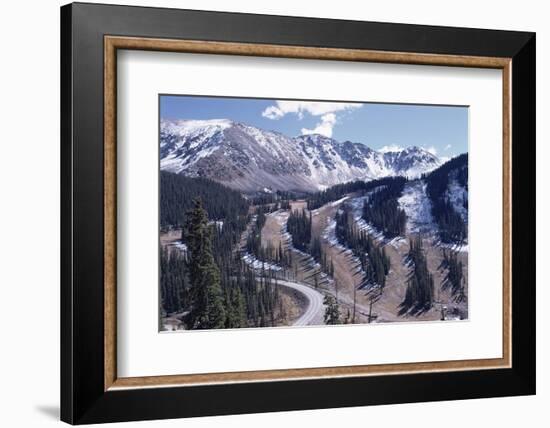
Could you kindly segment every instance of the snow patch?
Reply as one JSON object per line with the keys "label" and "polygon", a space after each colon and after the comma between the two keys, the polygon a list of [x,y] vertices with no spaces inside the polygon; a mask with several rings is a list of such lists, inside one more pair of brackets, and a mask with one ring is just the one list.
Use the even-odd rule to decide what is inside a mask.
{"label": "snow patch", "polygon": [[348,196],[346,196],[336,201],[331,202],[330,205],[332,207],[334,207],[340,204],[345,201],[350,197]]}
{"label": "snow patch", "polygon": [[463,205],[468,203],[468,191],[462,186],[458,182],[454,177],[449,180],[448,189],[446,194],[453,208],[461,217],[463,221],[467,224],[468,222],[468,209]]}
{"label": "snow patch", "polygon": [[431,202],[426,192],[427,184],[422,180],[417,180],[412,182],[406,183],[402,195],[398,200],[399,208],[405,211],[407,218],[406,228],[408,233],[430,233],[436,230],[431,212],[432,208]]}
{"label": "snow patch", "polygon": [[242,260],[250,267],[255,270],[275,271],[276,272],[282,270],[282,267],[272,263],[262,261],[258,259],[253,255],[245,251],[242,256]]}

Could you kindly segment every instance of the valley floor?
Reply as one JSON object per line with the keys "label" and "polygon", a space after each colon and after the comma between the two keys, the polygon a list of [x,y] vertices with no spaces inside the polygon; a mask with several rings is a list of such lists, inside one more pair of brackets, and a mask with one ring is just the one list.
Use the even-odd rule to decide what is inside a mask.
{"label": "valley floor", "polygon": [[[384,239],[375,229],[364,224],[364,220],[357,218],[357,227],[366,228],[380,246],[384,248],[390,260],[391,267],[383,290],[376,293],[359,288],[364,274],[360,262],[349,249],[338,243],[334,233],[335,222],[333,218],[343,203],[361,202],[361,195],[351,194],[338,201],[328,203],[320,208],[312,211],[312,238],[320,238],[323,250],[327,258],[332,261],[334,268],[333,278],[327,276],[318,287],[321,292],[336,297],[344,317],[348,312],[352,319],[355,312],[355,323],[374,322],[398,322],[464,319],[468,317],[467,301],[457,302],[446,282],[448,271],[443,266],[443,251],[449,249],[441,246],[433,235],[419,233],[427,231],[424,224],[409,226],[406,235],[400,238],[389,240]],[[410,250],[409,239],[414,236],[421,236],[429,271],[433,275],[435,284],[435,304],[427,311],[416,314],[402,314],[401,305],[404,300],[411,269],[407,264],[407,256]],[[293,265],[288,274],[296,280],[313,288],[312,278],[320,272],[320,266],[310,257],[292,247],[290,236],[286,232],[286,223],[290,210],[280,210],[268,215],[262,231],[262,244],[266,247],[270,245],[277,247],[281,241],[284,249],[294,252]],[[461,251],[456,254],[464,266],[463,271],[467,285],[468,265],[468,251]],[[291,209],[304,209],[303,204],[292,204]]]}
{"label": "valley floor", "polygon": [[[325,297],[330,296],[337,302],[341,323],[370,323],[452,320],[468,319],[467,288],[461,302],[453,294],[447,280],[448,270],[444,262],[444,251],[448,252],[449,248],[439,244],[433,232],[433,227],[421,182],[412,182],[407,185],[399,202],[409,216],[405,235],[392,239],[387,239],[371,225],[361,219],[361,210],[366,194],[349,193],[339,200],[327,203],[319,208],[308,212],[304,200],[291,200],[289,209],[281,209],[267,214],[261,232],[261,247],[266,248],[280,248],[292,259],[289,266],[274,260],[260,260],[245,250],[247,239],[253,229],[257,216],[252,214],[248,225],[234,251],[255,273],[257,278],[268,275],[275,280],[275,285],[279,288],[281,299],[274,316],[276,326],[305,325],[324,325]],[[384,288],[365,286],[365,275],[360,261],[351,250],[340,243],[335,234],[335,216],[342,208],[344,203],[350,205],[353,215],[354,227],[367,233],[379,248],[384,248],[390,264]],[[433,305],[427,310],[412,314],[402,308],[412,270],[408,260],[410,247],[409,240],[414,237],[421,237],[428,268],[434,279],[435,296]],[[310,254],[294,248],[291,235],[287,231],[287,222],[292,211],[305,212],[311,219],[311,239],[319,239],[324,255],[331,265],[330,275]],[[181,230],[172,230],[161,234],[160,241],[162,246],[170,250],[185,253],[186,247],[180,242]],[[163,328],[169,330],[181,328],[181,314],[167,314],[162,320]],[[468,278],[468,253],[466,245],[454,253],[462,264],[466,285]]]}

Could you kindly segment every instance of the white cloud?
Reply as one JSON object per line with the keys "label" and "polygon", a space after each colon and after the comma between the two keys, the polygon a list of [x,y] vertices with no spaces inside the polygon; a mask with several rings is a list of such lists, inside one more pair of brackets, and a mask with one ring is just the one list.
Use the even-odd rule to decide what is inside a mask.
{"label": "white cloud", "polygon": [[323,135],[327,137],[332,137],[333,128],[336,123],[336,115],[333,113],[328,113],[320,117],[322,121],[318,123],[314,129],[310,129],[304,128],[301,129],[301,133],[304,135],[311,134],[319,134]]}
{"label": "white cloud", "polygon": [[322,102],[289,101],[282,101],[278,100],[274,105],[268,107],[262,112],[262,116],[274,120],[279,119],[289,113],[297,114],[300,119],[303,117],[304,113],[308,113],[313,116],[322,116],[331,113],[358,108],[363,105],[359,103],[344,103]]}
{"label": "white cloud", "polygon": [[334,127],[338,121],[335,113],[359,108],[363,105],[359,103],[314,102],[296,101],[287,101],[277,100],[275,104],[268,107],[262,112],[262,116],[274,120],[280,119],[288,114],[296,114],[300,120],[306,114],[313,116],[321,116],[319,121],[313,129],[304,128],[301,130],[302,134],[320,134],[328,137],[332,137]]}
{"label": "white cloud", "polygon": [[422,147],[422,148],[430,153],[435,156],[437,155],[437,149],[433,146],[429,147]]}
{"label": "white cloud", "polygon": [[444,148],[445,151],[449,150],[452,146],[451,144],[447,144]]}
{"label": "white cloud", "polygon": [[384,153],[389,152],[396,152],[404,150],[404,148],[400,146],[394,144],[392,145],[388,145],[384,146],[377,151]]}

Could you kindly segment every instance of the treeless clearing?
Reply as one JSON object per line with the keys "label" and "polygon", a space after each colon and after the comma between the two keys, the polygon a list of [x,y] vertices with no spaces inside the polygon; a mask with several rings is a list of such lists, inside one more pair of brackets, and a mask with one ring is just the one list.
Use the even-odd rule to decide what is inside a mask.
{"label": "treeless clearing", "polygon": [[166,246],[173,244],[181,239],[181,233],[182,233],[181,229],[173,229],[166,232],[161,232],[160,235],[160,242],[163,247]]}
{"label": "treeless clearing", "polygon": [[281,301],[281,306],[276,313],[278,326],[290,326],[303,314],[307,306],[307,302],[302,294],[290,288],[283,286],[279,286],[279,294]]}
{"label": "treeless clearing", "polygon": [[273,248],[278,249],[280,242],[282,245],[284,240],[283,238],[282,225],[285,224],[289,214],[288,211],[279,211],[266,215],[266,220],[262,230],[261,237],[262,246],[267,248],[270,244]]}
{"label": "treeless clearing", "polygon": [[290,206],[292,211],[302,211],[303,209],[307,209],[307,202],[304,200],[297,200],[295,201],[290,201]]}

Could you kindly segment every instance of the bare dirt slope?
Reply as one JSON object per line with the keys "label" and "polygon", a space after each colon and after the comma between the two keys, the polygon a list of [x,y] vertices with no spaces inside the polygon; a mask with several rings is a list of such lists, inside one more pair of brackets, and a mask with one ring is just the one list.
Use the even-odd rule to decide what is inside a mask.
{"label": "bare dirt slope", "polygon": [[[327,255],[334,262],[334,277],[338,290],[339,301],[349,304],[353,304],[354,288],[357,309],[361,314],[369,313],[376,317],[375,322],[404,321],[420,321],[439,320],[441,316],[441,310],[444,305],[448,312],[455,307],[463,313],[467,313],[467,303],[456,303],[448,288],[443,290],[442,286],[447,274],[447,270],[442,268],[443,254],[442,248],[435,245],[435,240],[431,237],[423,238],[423,244],[429,268],[434,277],[436,293],[436,303],[432,309],[421,314],[414,315],[399,315],[400,309],[406,293],[407,283],[411,270],[406,264],[406,258],[409,251],[408,235],[402,239],[389,241],[381,239],[377,240],[378,244],[384,247],[387,255],[390,259],[391,269],[386,279],[386,284],[379,298],[372,306],[372,313],[370,306],[371,294],[364,290],[356,290],[360,283],[361,274],[360,267],[350,251],[345,252],[343,247],[335,242],[335,237],[331,232],[334,216],[343,202],[351,200],[358,195],[349,195],[348,199],[328,204],[313,212],[312,235],[321,237],[323,248]],[[464,274],[467,278],[467,252],[459,252],[459,258],[465,267]],[[372,238],[380,238],[375,233]]]}
{"label": "bare dirt slope", "polygon": [[[348,311],[351,316],[355,305],[355,323],[366,322],[371,319],[377,322],[396,322],[440,320],[442,316],[442,308],[445,307],[447,318],[452,311],[467,315],[467,302],[457,303],[449,290],[442,287],[448,272],[442,267],[443,250],[432,236],[423,235],[423,244],[429,268],[434,277],[436,302],[432,308],[424,313],[412,315],[400,314],[401,304],[404,300],[411,269],[406,262],[409,249],[409,239],[413,234],[395,240],[386,240],[374,231],[372,236],[380,246],[384,246],[392,267],[386,279],[386,284],[378,299],[371,303],[374,292],[359,288],[364,273],[357,258],[347,249],[338,243],[334,234],[334,216],[343,203],[352,201],[359,195],[351,194],[341,200],[329,203],[312,212],[312,237],[319,237],[328,261],[332,261],[334,268],[334,280],[324,280],[318,284],[318,289],[323,293],[336,296],[341,307],[342,318],[346,318]],[[286,277],[313,286],[315,276],[321,274],[319,265],[314,266],[310,257],[292,247],[290,237],[285,231],[285,225],[290,211],[280,210],[268,215],[262,233],[262,244],[266,246],[270,244],[276,248],[280,243],[285,251],[292,251],[293,267],[285,272]],[[465,267],[464,274],[467,278],[467,252],[461,252],[457,254]],[[291,205],[291,209],[304,209],[300,201],[297,206]]]}

